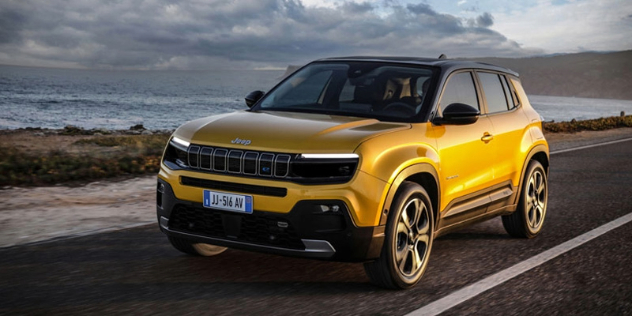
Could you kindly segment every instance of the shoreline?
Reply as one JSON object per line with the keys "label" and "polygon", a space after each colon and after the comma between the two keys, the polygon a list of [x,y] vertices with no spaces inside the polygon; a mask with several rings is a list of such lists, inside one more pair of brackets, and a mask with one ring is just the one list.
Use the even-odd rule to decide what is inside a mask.
{"label": "shoreline", "polygon": [[165,134],[172,134],[176,129],[146,129],[143,124],[138,124],[126,129],[94,128],[87,129],[82,127],[72,125],[68,125],[63,128],[28,127],[0,129],[0,136],[23,132],[27,132],[38,133],[38,136],[55,135],[64,135],[68,136],[85,135],[93,135],[97,136],[108,135],[142,135]]}

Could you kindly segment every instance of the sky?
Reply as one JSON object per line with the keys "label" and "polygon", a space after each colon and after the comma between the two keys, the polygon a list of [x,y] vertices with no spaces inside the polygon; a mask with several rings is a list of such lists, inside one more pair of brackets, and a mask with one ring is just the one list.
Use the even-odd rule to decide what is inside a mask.
{"label": "sky", "polygon": [[616,51],[632,49],[632,0],[534,0],[518,1],[496,0],[465,0],[451,1],[429,0],[134,0],[1,0],[0,5],[0,64],[68,68],[125,69],[267,69],[284,68],[289,64],[303,64],[315,59],[336,56],[363,55],[435,57],[443,53],[450,57],[522,57],[591,51]]}

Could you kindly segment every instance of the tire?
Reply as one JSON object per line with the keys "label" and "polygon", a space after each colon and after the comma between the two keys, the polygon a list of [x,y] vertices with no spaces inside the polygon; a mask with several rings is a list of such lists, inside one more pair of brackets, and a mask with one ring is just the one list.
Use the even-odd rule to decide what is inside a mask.
{"label": "tire", "polygon": [[188,240],[169,236],[168,238],[171,243],[173,247],[182,252],[190,255],[201,256],[207,257],[217,255],[223,252],[228,248],[224,247],[218,246],[202,243],[194,243]]}
{"label": "tire", "polygon": [[547,174],[541,163],[535,160],[531,160],[526,171],[521,190],[518,207],[513,213],[502,217],[503,226],[509,235],[520,238],[532,238],[539,234],[542,228],[546,213],[548,201],[548,185]]}
{"label": "tire", "polygon": [[414,182],[403,182],[400,187],[390,209],[391,211],[388,217],[385,239],[380,257],[376,260],[364,264],[365,272],[373,284],[390,289],[407,289],[418,283],[426,269],[433,241],[434,221],[432,205],[429,197],[424,188]]}

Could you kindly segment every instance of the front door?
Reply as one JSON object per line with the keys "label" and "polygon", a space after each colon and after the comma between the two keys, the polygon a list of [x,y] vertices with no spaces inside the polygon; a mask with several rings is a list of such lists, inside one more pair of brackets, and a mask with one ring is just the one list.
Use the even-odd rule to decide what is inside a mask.
{"label": "front door", "polygon": [[[441,158],[439,175],[442,179],[443,184],[441,188],[443,198],[441,202],[440,210],[445,211],[447,207],[451,208],[441,216],[455,216],[462,212],[468,211],[468,217],[485,211],[485,205],[479,205],[484,201],[477,201],[477,193],[493,185],[494,177],[493,170],[495,154],[495,145],[493,139],[493,127],[487,115],[481,115],[476,123],[465,125],[444,125],[432,126]],[[462,103],[480,109],[479,95],[477,91],[471,71],[454,73],[450,76],[441,96],[439,110],[453,103]]]}

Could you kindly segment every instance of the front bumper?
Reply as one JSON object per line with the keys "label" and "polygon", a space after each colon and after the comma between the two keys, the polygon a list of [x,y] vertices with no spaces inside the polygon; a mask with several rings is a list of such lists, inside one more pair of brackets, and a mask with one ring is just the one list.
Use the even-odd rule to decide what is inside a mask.
{"label": "front bumper", "polygon": [[[162,179],[158,179],[157,210],[157,217],[161,231],[168,235],[193,241],[238,249],[291,256],[338,261],[349,261],[354,262],[370,260],[379,257],[384,237],[384,226],[370,227],[358,227],[353,223],[346,204],[339,200],[302,200],[295,204],[290,213],[277,213],[254,210],[252,214],[244,214],[205,208],[199,203],[182,200],[176,198],[170,185]],[[338,212],[322,212],[320,205],[338,206]]]}

